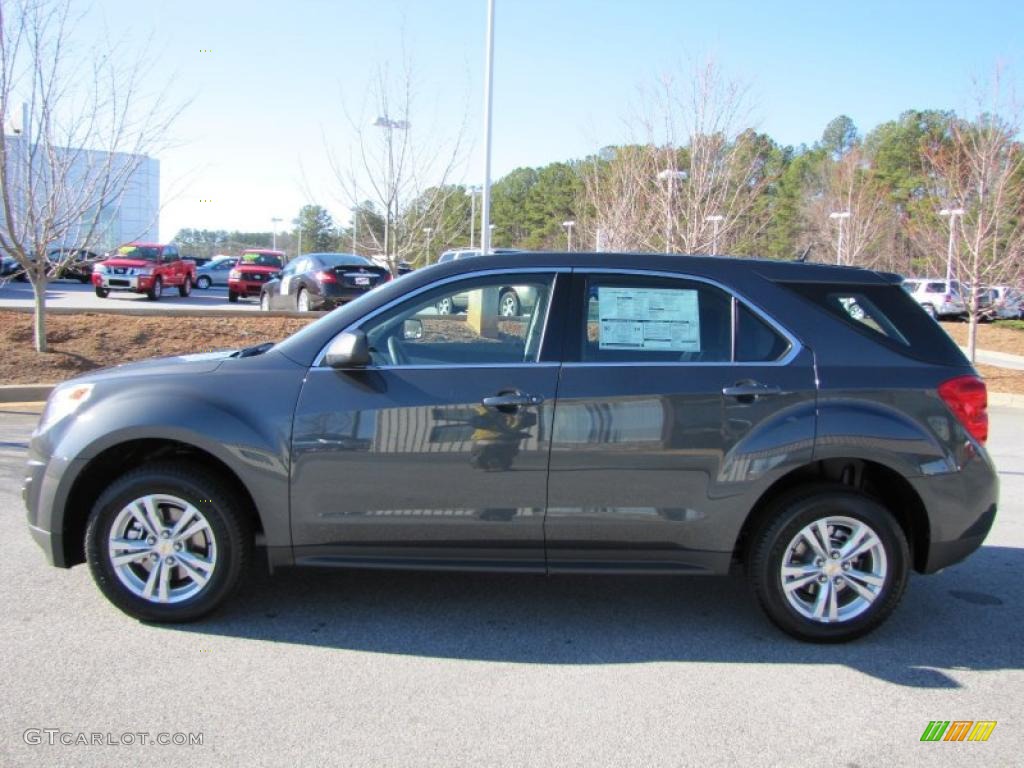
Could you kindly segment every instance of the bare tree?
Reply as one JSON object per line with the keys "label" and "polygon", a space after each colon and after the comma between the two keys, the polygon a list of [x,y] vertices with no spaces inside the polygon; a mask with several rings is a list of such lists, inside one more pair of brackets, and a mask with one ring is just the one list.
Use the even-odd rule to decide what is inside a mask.
{"label": "bare tree", "polygon": [[451,136],[446,136],[438,126],[420,125],[421,115],[416,115],[416,84],[412,65],[408,58],[403,58],[401,73],[396,79],[387,65],[380,66],[365,95],[363,108],[358,115],[347,114],[354,138],[347,161],[343,164],[328,144],[327,151],[331,168],[348,208],[370,201],[384,212],[384,230],[382,238],[372,230],[367,234],[394,274],[402,261],[413,257],[422,247],[422,233],[425,228],[437,229],[449,196],[459,189],[449,182],[461,168],[464,158],[465,115]]}
{"label": "bare tree", "polygon": [[[823,159],[818,182],[818,193],[809,196],[804,200],[807,229],[816,241],[830,244],[830,248],[835,255],[835,263],[872,268],[880,265],[882,258],[879,245],[886,231],[887,198],[884,188],[874,180],[871,169],[860,144],[852,144],[837,158],[827,157]],[[843,235],[842,254],[838,252],[837,226],[829,216],[835,212],[848,212],[850,217],[843,219]]]}
{"label": "bare tree", "polygon": [[[975,116],[969,120],[955,117],[950,120],[947,139],[927,148],[924,159],[926,168],[935,185],[931,192],[934,212],[912,223],[911,234],[932,253],[945,254],[950,225],[954,227],[954,266],[958,277],[966,287],[963,293],[970,320],[968,350],[971,361],[975,360],[977,325],[982,307],[980,303],[981,291],[986,285],[1013,284],[1024,276],[1024,147],[1018,139],[1024,126],[1020,107],[1004,92],[1001,73],[997,71],[990,85],[975,84]],[[943,218],[937,215],[939,208],[963,208],[963,216]]]}
{"label": "bare tree", "polygon": [[177,112],[165,110],[157,98],[149,108],[142,106],[143,57],[127,62],[123,45],[106,45],[101,51],[91,47],[87,58],[75,49],[74,33],[80,19],[70,0],[9,0],[0,7],[0,173],[0,249],[17,261],[32,284],[35,302],[34,343],[37,352],[47,352],[45,317],[46,287],[52,271],[62,266],[46,258],[53,247],[90,248],[100,233],[104,222],[133,183],[136,172],[165,135]]}

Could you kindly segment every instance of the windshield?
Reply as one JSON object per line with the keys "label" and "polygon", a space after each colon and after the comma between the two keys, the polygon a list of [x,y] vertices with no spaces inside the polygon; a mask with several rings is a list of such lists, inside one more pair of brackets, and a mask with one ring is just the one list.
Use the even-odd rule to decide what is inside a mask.
{"label": "windshield", "polygon": [[261,253],[243,253],[240,260],[241,264],[252,266],[271,267],[280,269],[283,265],[280,256]]}
{"label": "windshield", "polygon": [[157,261],[162,250],[160,247],[148,246],[123,245],[117,249],[116,256],[126,258],[137,259],[149,261]]}

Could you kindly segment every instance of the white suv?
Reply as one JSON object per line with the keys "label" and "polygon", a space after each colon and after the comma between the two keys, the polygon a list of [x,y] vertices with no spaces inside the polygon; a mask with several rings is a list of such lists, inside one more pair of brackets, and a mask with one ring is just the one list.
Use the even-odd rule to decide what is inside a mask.
{"label": "white suv", "polygon": [[966,315],[967,309],[962,297],[962,290],[958,280],[947,280],[943,278],[914,278],[903,281],[903,287],[912,298],[918,303],[933,317],[938,319],[947,318],[959,318]]}

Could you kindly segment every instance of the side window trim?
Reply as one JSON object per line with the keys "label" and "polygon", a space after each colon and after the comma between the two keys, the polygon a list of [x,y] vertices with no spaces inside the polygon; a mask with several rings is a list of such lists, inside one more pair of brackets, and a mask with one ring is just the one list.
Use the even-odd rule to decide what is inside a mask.
{"label": "side window trim", "polygon": [[[588,277],[596,275],[633,276],[695,282],[711,286],[724,292],[731,300],[731,340],[730,361],[709,362],[669,361],[632,361],[628,362],[608,361],[583,361],[579,359],[581,339],[577,336],[572,346],[576,348],[575,359],[565,361],[565,365],[576,367],[615,366],[672,366],[676,367],[711,366],[785,366],[792,362],[805,347],[796,337],[770,315],[730,287],[713,279],[687,273],[666,272],[657,270],[647,270],[612,268],[576,268],[572,271],[580,277],[579,286],[581,291],[587,284]],[[777,360],[765,361],[736,361],[738,317],[739,309],[741,304],[786,340],[789,345],[788,351]]]}

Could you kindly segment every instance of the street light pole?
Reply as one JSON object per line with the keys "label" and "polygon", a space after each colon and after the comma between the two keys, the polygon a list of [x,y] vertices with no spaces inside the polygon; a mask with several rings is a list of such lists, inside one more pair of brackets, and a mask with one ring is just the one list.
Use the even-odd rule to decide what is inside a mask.
{"label": "street light pole", "polygon": [[352,209],[353,214],[352,221],[352,253],[357,255],[357,232],[359,208],[357,206]]}
{"label": "street light pole", "polygon": [[391,231],[391,219],[392,201],[394,203],[397,228],[398,205],[397,189],[393,189],[394,181],[393,130],[407,130],[410,126],[410,122],[403,120],[392,120],[386,114],[376,119],[373,125],[385,129],[388,154],[388,176],[386,180],[386,207],[384,241],[384,256],[386,261],[391,264],[389,249],[389,234],[391,239],[397,242],[397,234]]}
{"label": "street light pole", "polygon": [[486,256],[491,250],[490,203],[492,126],[493,52],[495,5],[495,0],[488,0],[487,29],[486,36],[484,110],[484,175],[482,193],[481,253]]}
{"label": "street light pole", "polygon": [[572,229],[576,223],[575,220],[567,220],[562,223],[562,226],[566,228],[567,232],[567,251],[572,253]]}
{"label": "street light pole", "polygon": [[[276,250],[276,236],[277,224],[283,220],[278,217],[272,217],[271,220],[273,228],[272,231],[272,246],[273,250]],[[301,211],[300,213],[300,230],[301,228]]]}
{"label": "street light pole", "polygon": [[688,177],[686,171],[671,169],[665,169],[657,173],[658,180],[667,181],[667,195],[666,212],[665,235],[665,254],[672,253],[672,234],[673,228],[672,205],[672,200],[674,192],[674,183],[676,179],[684,180]]}
{"label": "street light pole", "polygon": [[711,255],[718,255],[718,249],[717,245],[718,241],[719,229],[720,224],[724,219],[723,215],[716,214],[714,215],[705,216],[705,221],[712,222],[713,224],[713,239]]}
{"label": "street light pole", "polygon": [[476,193],[481,190],[479,186],[470,186],[468,188],[471,198],[471,211],[470,234],[470,239],[469,246],[471,250],[474,246],[475,240],[476,200]]}
{"label": "street light pole", "polygon": [[954,248],[955,226],[955,217],[959,216],[962,218],[965,212],[963,208],[947,208],[939,211],[939,215],[945,217],[949,217],[949,231],[946,272],[946,278],[947,282],[951,280],[953,275],[953,260]]}
{"label": "street light pole", "polygon": [[837,252],[836,264],[841,266],[842,262],[843,236],[843,222],[851,216],[850,211],[844,211],[842,212],[832,212],[828,218],[838,221],[838,229]]}

